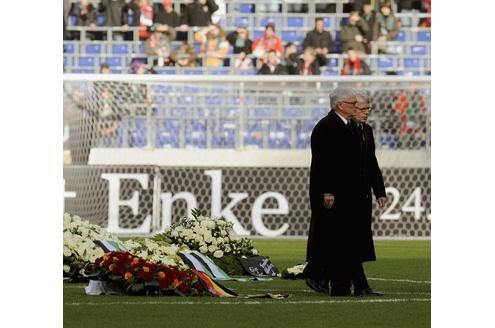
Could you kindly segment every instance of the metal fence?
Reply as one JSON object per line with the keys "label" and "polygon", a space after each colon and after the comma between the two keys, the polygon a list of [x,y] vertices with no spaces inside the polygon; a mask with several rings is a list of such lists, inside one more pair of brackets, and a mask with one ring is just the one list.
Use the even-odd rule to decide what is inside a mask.
{"label": "metal fence", "polygon": [[339,84],[343,84],[368,90],[371,96],[373,109],[368,122],[374,129],[377,148],[430,151],[430,79],[426,77],[304,77],[272,76],[268,77],[250,76],[174,76],[138,75],[64,75],[64,118],[67,134],[66,149],[71,151],[72,159],[79,163],[83,162],[90,149],[96,147],[111,148],[216,148],[305,149],[309,147],[310,135],[313,127],[329,110],[329,91]]}

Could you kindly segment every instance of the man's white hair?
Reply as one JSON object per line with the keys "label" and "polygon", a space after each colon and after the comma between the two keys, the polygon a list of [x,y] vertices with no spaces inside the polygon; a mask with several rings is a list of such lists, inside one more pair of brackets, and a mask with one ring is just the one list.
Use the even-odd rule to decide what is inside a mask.
{"label": "man's white hair", "polygon": [[338,87],[336,88],[330,92],[330,101],[331,109],[335,109],[337,103],[342,101],[352,96],[361,97],[361,90],[355,89],[357,88],[342,87]]}

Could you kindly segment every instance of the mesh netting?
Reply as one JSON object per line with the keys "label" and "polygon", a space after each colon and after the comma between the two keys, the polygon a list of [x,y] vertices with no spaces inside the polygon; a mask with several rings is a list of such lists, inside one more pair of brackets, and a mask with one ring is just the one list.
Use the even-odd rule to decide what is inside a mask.
{"label": "mesh netting", "polygon": [[[137,228],[149,214],[161,220],[164,211],[155,192],[177,194],[186,190],[194,195],[198,207],[209,210],[211,206],[211,177],[205,174],[205,168],[162,168],[127,166],[87,166],[88,156],[91,148],[192,148],[236,148],[309,150],[312,127],[328,112],[330,90],[338,84],[344,84],[369,90],[372,107],[369,122],[374,130],[377,152],[382,154],[380,162],[390,202],[385,209],[373,208],[373,227],[375,236],[414,237],[426,237],[430,235],[430,87],[429,82],[399,82],[395,81],[383,82],[197,82],[65,81],[64,86],[64,149],[71,153],[64,170],[66,190],[76,192],[76,197],[65,199],[65,210],[82,216],[105,227],[108,220],[108,182],[100,177],[104,173],[143,173],[149,176],[149,186],[144,190],[137,180],[122,180],[119,199],[130,199],[134,191],[139,191],[139,210],[137,214],[123,205],[119,210],[119,223],[122,228]],[[266,192],[279,192],[288,200],[289,212],[285,215],[263,215],[263,222],[268,229],[276,231],[284,222],[290,225],[283,235],[302,236],[307,234],[310,215],[308,194],[309,168],[274,168],[220,167],[222,177],[222,209],[230,203],[229,193],[248,193],[247,197],[233,206],[232,211],[243,227],[253,234],[258,234],[252,223],[252,208],[256,198]],[[187,211],[186,200],[177,199],[171,209],[171,220],[174,224]],[[277,207],[277,202],[269,197],[264,204],[264,208]],[[155,229],[164,228],[155,222]],[[156,176],[158,185],[152,183]]]}

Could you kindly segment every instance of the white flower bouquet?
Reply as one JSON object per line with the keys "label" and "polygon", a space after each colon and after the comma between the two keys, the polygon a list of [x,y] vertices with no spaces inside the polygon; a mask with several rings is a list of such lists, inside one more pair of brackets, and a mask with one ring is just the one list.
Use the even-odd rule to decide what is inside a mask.
{"label": "white flower bouquet", "polygon": [[65,213],[63,220],[63,273],[65,277],[72,277],[74,280],[80,278],[84,267],[87,263],[93,263],[96,259],[104,254],[104,251],[92,241],[101,239],[118,241],[118,239],[105,231],[97,225],[91,224],[88,221],[84,221],[78,216]]}

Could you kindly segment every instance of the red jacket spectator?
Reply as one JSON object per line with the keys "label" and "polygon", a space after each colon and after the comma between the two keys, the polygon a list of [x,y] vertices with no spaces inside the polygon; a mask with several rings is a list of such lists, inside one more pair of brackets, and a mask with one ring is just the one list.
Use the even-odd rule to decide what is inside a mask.
{"label": "red jacket spectator", "polygon": [[262,59],[262,63],[266,62],[266,58],[265,58],[267,54],[270,50],[274,50],[279,57],[283,52],[283,44],[280,38],[275,35],[275,26],[270,23],[266,25],[265,33],[256,39],[252,46],[253,54]]}

